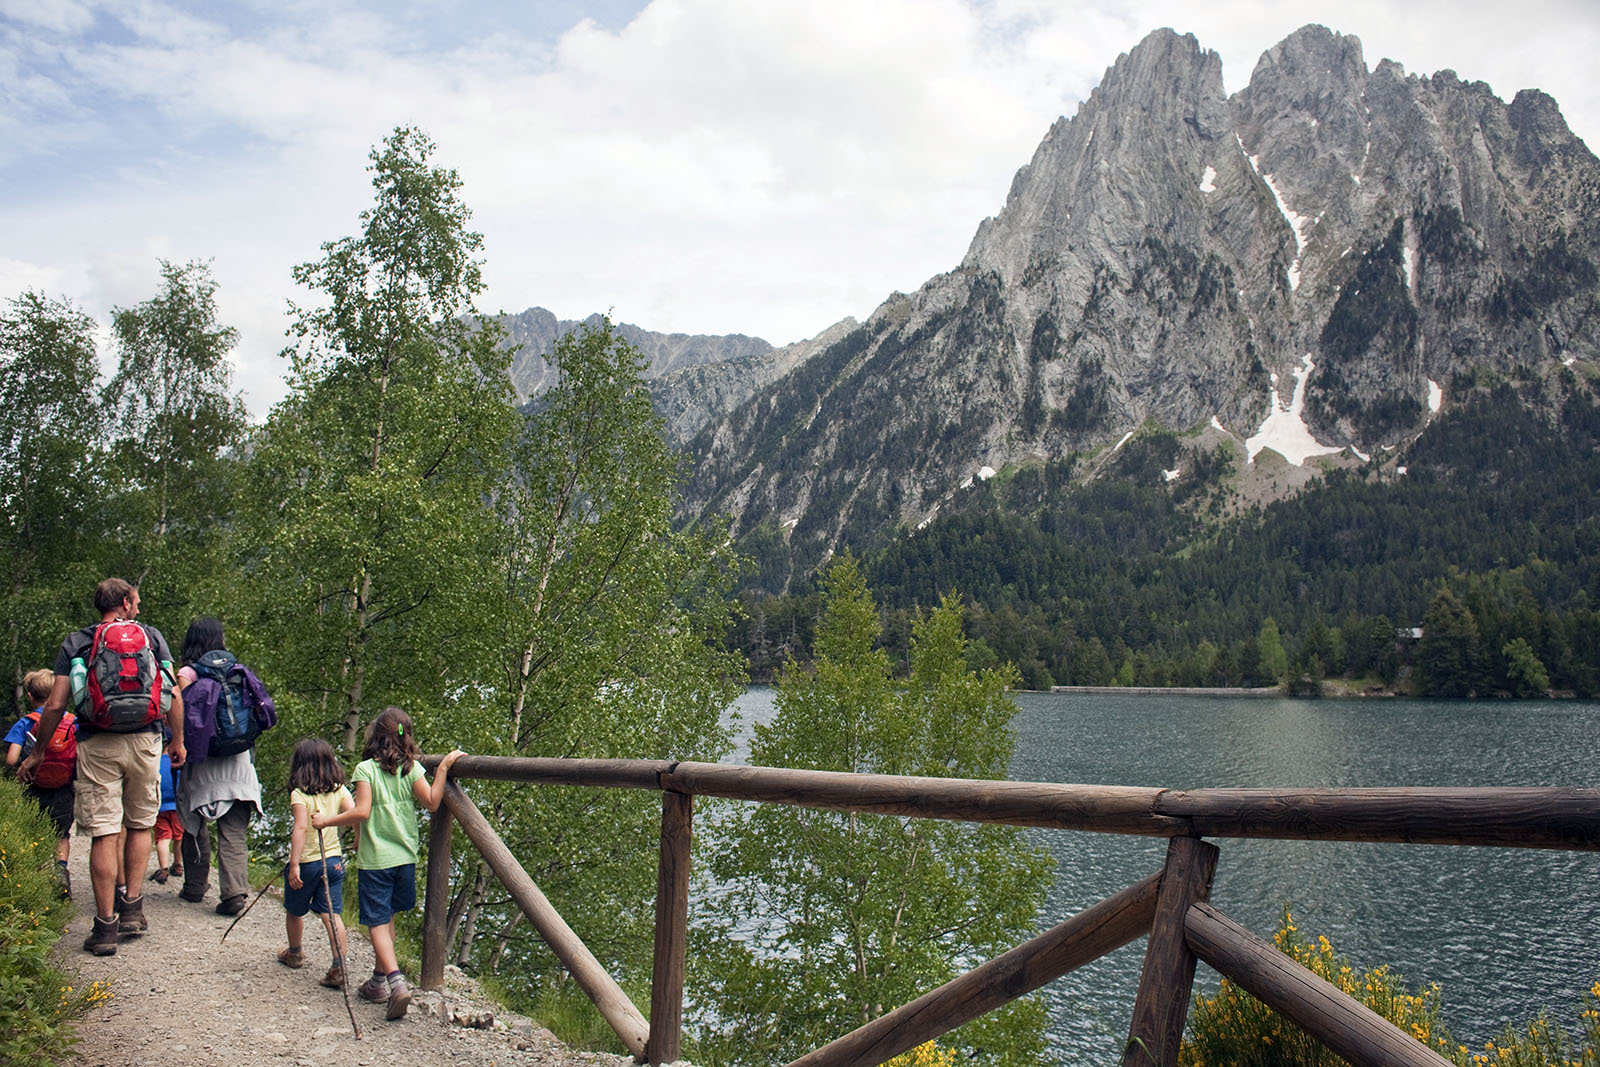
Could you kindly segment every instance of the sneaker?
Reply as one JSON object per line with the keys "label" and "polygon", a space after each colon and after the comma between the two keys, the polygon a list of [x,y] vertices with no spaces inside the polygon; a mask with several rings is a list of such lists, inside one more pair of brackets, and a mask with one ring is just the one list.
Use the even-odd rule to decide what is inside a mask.
{"label": "sneaker", "polygon": [[389,993],[386,1019],[392,1021],[404,1017],[412,997],[408,985],[404,979],[400,978],[389,982]]}
{"label": "sneaker", "polygon": [[302,949],[291,947],[283,950],[279,953],[277,958],[279,963],[290,968],[297,969],[304,967],[306,960]]}
{"label": "sneaker", "polygon": [[91,933],[84,943],[84,950],[98,956],[107,956],[116,954],[119,937],[119,921],[115,918],[105,920],[95,915]]}
{"label": "sneaker", "polygon": [[143,912],[143,895],[139,897],[120,901],[118,907],[119,920],[118,927],[120,934],[124,937],[140,937],[149,929],[149,924]]}
{"label": "sneaker", "polygon": [[361,998],[374,1003],[386,1003],[391,995],[388,983],[385,977],[380,975],[373,975],[358,988],[357,992]]}
{"label": "sneaker", "polygon": [[335,965],[330,967],[319,982],[322,986],[336,989],[343,988],[345,981],[345,972],[343,966]]}
{"label": "sneaker", "polygon": [[216,907],[217,914],[224,915],[236,915],[244,910],[248,899],[247,894],[237,894],[221,901]]}

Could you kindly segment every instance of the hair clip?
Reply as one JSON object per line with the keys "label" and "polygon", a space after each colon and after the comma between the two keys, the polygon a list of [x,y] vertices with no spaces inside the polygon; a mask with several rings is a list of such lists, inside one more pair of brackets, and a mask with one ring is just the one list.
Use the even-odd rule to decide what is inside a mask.
{"label": "hair clip", "polygon": [[397,736],[403,736],[404,732],[404,723],[396,723]]}

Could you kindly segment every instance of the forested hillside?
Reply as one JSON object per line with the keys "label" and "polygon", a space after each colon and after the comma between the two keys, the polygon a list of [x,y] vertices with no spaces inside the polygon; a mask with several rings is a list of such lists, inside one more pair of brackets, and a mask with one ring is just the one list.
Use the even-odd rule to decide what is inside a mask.
{"label": "forested hillside", "polygon": [[[1404,451],[1375,458],[1356,471],[1338,470],[1297,496],[1221,519],[1243,456],[1224,448],[1206,453],[1171,433],[1151,431],[1128,442],[1093,481],[1076,480],[1073,460],[1020,469],[967,488],[936,520],[881,547],[860,546],[873,589],[892,616],[956,590],[973,606],[968,622],[980,648],[1019,665],[1025,684],[1261,685],[1341,676],[1428,694],[1527,694],[1549,688],[1591,695],[1600,692],[1600,581],[1600,418],[1592,382],[1566,368],[1548,377],[1460,379],[1451,385],[1452,405]],[[788,654],[805,657],[810,594],[803,590],[788,598],[746,593],[747,618],[735,634],[760,675]],[[1463,662],[1441,675],[1433,655],[1444,633],[1436,624],[1419,641],[1396,632],[1424,626],[1431,615],[1458,628]],[[748,539],[759,560],[782,551],[770,528]],[[1170,484],[1162,475],[1183,461],[1194,473]],[[907,626],[888,620],[890,646]]]}

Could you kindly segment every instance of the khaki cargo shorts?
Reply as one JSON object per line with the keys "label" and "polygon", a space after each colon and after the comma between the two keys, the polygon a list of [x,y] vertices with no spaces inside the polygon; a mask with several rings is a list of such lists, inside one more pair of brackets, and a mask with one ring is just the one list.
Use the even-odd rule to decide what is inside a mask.
{"label": "khaki cargo shorts", "polygon": [[145,730],[137,733],[100,732],[78,740],[75,816],[79,834],[96,837],[119,833],[124,827],[133,830],[148,830],[155,824],[160,804],[160,757],[164,746],[160,730]]}

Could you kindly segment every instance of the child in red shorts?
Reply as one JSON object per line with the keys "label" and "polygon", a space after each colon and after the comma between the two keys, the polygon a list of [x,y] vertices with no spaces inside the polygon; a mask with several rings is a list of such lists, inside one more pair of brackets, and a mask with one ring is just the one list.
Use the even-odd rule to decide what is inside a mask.
{"label": "child in red shorts", "polygon": [[166,884],[172,872],[174,855],[180,855],[183,828],[176,807],[176,773],[171,765],[169,756],[164,751],[160,760],[161,802],[157,818],[153,828],[158,868],[151,877],[159,884]]}

